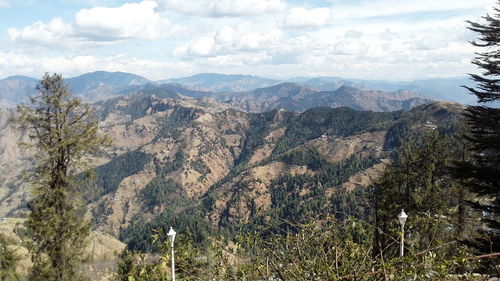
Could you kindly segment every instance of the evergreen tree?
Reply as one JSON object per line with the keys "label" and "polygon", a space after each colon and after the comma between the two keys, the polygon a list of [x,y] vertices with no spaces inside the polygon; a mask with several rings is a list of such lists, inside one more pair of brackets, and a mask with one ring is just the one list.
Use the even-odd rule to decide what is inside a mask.
{"label": "evergreen tree", "polygon": [[482,52],[479,52],[472,62],[482,70],[481,74],[470,74],[471,78],[476,82],[476,88],[466,87],[475,97],[480,105],[467,107],[466,114],[469,128],[465,138],[471,143],[474,154],[471,160],[459,162],[454,170],[455,176],[468,184],[469,190],[478,196],[477,200],[470,202],[475,209],[482,213],[482,218],[485,225],[485,233],[488,241],[483,244],[483,250],[488,252],[492,251],[499,252],[500,248],[500,110],[497,105],[500,98],[500,67],[499,63],[500,53],[500,10],[495,7],[493,16],[485,15],[485,24],[470,22],[469,29],[478,33],[478,41],[470,42],[475,46],[481,48]]}
{"label": "evergreen tree", "polygon": [[15,253],[13,250],[8,248],[8,243],[7,239],[4,235],[0,233],[0,281],[11,281],[20,280],[20,279],[15,270],[18,262],[20,258]]}
{"label": "evergreen tree", "polygon": [[72,97],[61,75],[57,74],[51,75],[46,74],[37,87],[37,94],[31,98],[31,105],[22,105],[17,108],[18,116],[13,121],[18,129],[27,133],[31,140],[22,144],[34,151],[35,166],[30,176],[33,183],[33,191],[32,198],[28,205],[30,213],[26,223],[29,249],[33,266],[29,276],[29,280],[52,280],[56,281],[77,280],[83,279],[77,272],[77,266],[82,257],[82,253],[89,230],[89,222],[83,218],[83,211],[79,202],[75,175],[88,167],[86,156],[90,153],[98,151],[99,147],[107,142],[106,138],[98,136],[97,131],[98,122],[89,105],[83,104],[80,99]]}
{"label": "evergreen tree", "polygon": [[375,198],[375,217],[376,225],[380,232],[375,233],[375,254],[384,249],[388,249],[396,255],[398,245],[393,243],[393,237],[397,235],[400,227],[396,215],[404,208],[410,217],[405,227],[412,236],[412,247],[418,251],[433,247],[442,243],[461,239],[471,231],[464,229],[468,218],[459,203],[460,199],[468,195],[464,187],[450,177],[448,167],[460,157],[460,142],[455,138],[441,135],[436,131],[431,131],[418,138],[411,139],[403,145],[396,157],[393,164],[389,167],[380,181],[376,183]]}

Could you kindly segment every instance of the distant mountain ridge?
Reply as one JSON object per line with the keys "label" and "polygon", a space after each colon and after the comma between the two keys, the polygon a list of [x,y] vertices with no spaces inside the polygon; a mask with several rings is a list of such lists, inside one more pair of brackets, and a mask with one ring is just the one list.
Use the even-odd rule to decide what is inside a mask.
{"label": "distant mountain ridge", "polygon": [[[141,76],[129,73],[121,72],[115,72],[98,71],[89,73],[74,77],[64,79],[69,87],[71,92],[84,98],[91,101],[94,100],[105,99],[116,94],[127,94],[135,86],[151,83],[151,81]],[[16,75],[0,80],[0,107],[11,107],[16,104],[27,100],[27,97],[35,93],[35,87],[40,80],[31,77]]]}
{"label": "distant mountain ridge", "polygon": [[322,91],[306,86],[300,84],[287,82],[270,87],[236,94],[232,96],[226,96],[225,101],[238,109],[249,112],[265,112],[274,109],[284,109],[290,111],[295,111],[302,112],[315,107],[322,107],[326,106],[331,108],[346,106],[357,110],[380,111],[408,110],[419,105],[431,103],[437,101],[437,99],[415,93],[410,91],[402,90],[391,93],[381,91],[369,90],[364,90],[343,85],[335,90],[331,91]]}
{"label": "distant mountain ridge", "polygon": [[127,90],[136,86],[143,85],[151,82],[151,81],[141,76],[129,73],[121,72],[115,72],[95,71],[97,72],[88,73],[75,77],[64,79],[73,93],[77,95],[81,95],[89,100],[94,100],[105,99],[118,93],[122,94],[130,92]]}
{"label": "distant mountain ridge", "polygon": [[[372,90],[363,90],[347,86],[343,86],[333,91],[322,91],[296,83],[287,82],[276,85],[243,92],[216,92],[188,89],[176,84],[163,84],[155,87],[149,84],[144,87],[140,87],[136,89],[138,93],[146,92],[150,93],[168,91],[178,94],[179,100],[183,97],[196,99],[205,98],[212,98],[220,101],[235,109],[247,112],[264,112],[276,109],[280,109],[291,111],[302,112],[315,107],[333,107],[331,108],[346,106],[358,110],[376,111],[380,112],[384,111],[407,110],[419,105],[431,103],[438,100],[409,91],[403,90],[390,93]],[[175,98],[171,94],[169,98]]]}
{"label": "distant mountain ridge", "polygon": [[281,83],[283,81],[259,77],[250,75],[232,74],[202,73],[187,77],[169,79],[158,81],[160,83],[176,83],[190,88],[199,89],[204,89],[221,92],[235,92],[248,91],[260,88],[267,87]]}
{"label": "distant mountain ridge", "polygon": [[18,75],[13,75],[15,76],[11,76],[4,79],[2,80],[9,81],[23,81],[29,83],[34,83],[38,82],[38,80],[34,78],[28,76]]}
{"label": "distant mountain ridge", "polygon": [[121,72],[115,72],[97,71],[95,72],[87,73],[76,77],[68,78],[65,81],[75,93],[82,93],[96,85],[103,83],[112,86],[121,87],[125,86],[142,85],[147,83],[151,81],[141,76],[129,73]]}
{"label": "distant mountain ridge", "polygon": [[35,85],[39,82],[35,79],[27,76],[16,75],[0,80],[0,107],[12,107],[16,104],[21,102],[25,100],[28,96],[35,93]]}
{"label": "distant mountain ridge", "polygon": [[[156,88],[162,88],[171,90],[181,95],[194,98],[211,97],[233,104],[236,108],[251,111],[264,111],[274,108],[302,111],[315,106],[351,106],[357,109],[382,111],[408,108],[396,93],[406,91],[415,95],[411,97],[407,94],[405,98],[414,100],[405,104],[420,104],[438,100],[452,101],[467,104],[474,103],[473,99],[461,85],[473,86],[469,80],[464,78],[419,80],[407,82],[374,81],[362,80],[348,80],[337,77],[295,78],[287,82],[250,75],[206,73],[202,73],[187,77],[163,80],[154,82],[138,75],[122,72],[97,71],[66,79],[67,83],[73,93],[80,96],[89,101],[103,100],[119,95],[129,94]],[[12,107],[19,102],[26,101],[27,97],[34,93],[34,88],[38,80],[27,76],[13,76],[0,80],[0,107]],[[358,90],[352,91],[338,90],[344,86]],[[384,99],[389,99],[390,106],[384,105]],[[299,96],[293,91],[302,91]],[[393,95],[386,95],[382,92],[389,92]]]}
{"label": "distant mountain ridge", "polygon": [[334,90],[344,85],[365,90],[377,90],[389,92],[393,92],[401,90],[407,90],[419,93],[427,96],[431,96],[438,99],[466,104],[473,104],[475,100],[462,85],[473,87],[475,83],[467,78],[455,78],[431,79],[408,81],[384,81],[351,79],[347,79],[336,77],[320,77],[316,78],[297,78],[289,80],[321,90]]}

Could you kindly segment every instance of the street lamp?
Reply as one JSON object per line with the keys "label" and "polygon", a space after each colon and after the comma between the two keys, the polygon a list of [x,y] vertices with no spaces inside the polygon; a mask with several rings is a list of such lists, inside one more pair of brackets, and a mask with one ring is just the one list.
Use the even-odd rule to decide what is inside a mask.
{"label": "street lamp", "polygon": [[168,233],[167,234],[169,242],[170,240],[171,246],[171,269],[172,281],[175,281],[175,268],[174,249],[174,242],[176,234],[176,233],[171,226],[170,229]]}
{"label": "street lamp", "polygon": [[406,220],[408,217],[406,213],[405,213],[403,209],[402,209],[398,216],[399,222],[400,222],[402,231],[401,236],[400,254],[400,256],[403,256],[404,254],[404,227]]}

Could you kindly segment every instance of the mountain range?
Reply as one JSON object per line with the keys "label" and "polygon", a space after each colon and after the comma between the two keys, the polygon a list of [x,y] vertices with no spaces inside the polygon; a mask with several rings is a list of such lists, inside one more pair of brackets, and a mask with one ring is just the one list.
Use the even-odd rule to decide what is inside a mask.
{"label": "mountain range", "polygon": [[250,91],[258,88],[262,88],[272,86],[284,82],[276,79],[270,79],[249,75],[233,74],[229,75],[213,73],[201,73],[189,77],[177,78],[162,80],[158,81],[158,83],[170,83],[179,84],[189,88],[203,90],[221,92],[237,92]]}
{"label": "mountain range", "polygon": [[[177,230],[194,232],[196,241],[201,241],[216,230],[230,232],[239,227],[250,227],[279,219],[295,220],[321,212],[341,209],[347,213],[366,209],[362,194],[371,183],[381,176],[395,149],[411,135],[436,130],[447,132],[456,128],[461,116],[462,105],[441,102],[416,106],[407,111],[380,112],[360,111],[345,107],[317,107],[298,112],[277,109],[263,112],[247,112],[234,109],[235,105],[212,96],[210,92],[190,91],[209,94],[195,98],[171,90],[172,84],[149,86],[129,95],[120,95],[93,104],[100,121],[101,132],[113,139],[113,146],[106,149],[102,156],[91,161],[95,168],[95,180],[83,188],[88,206],[87,216],[92,217],[97,230],[118,237],[132,249],[152,250],[150,240],[154,229],[175,225]],[[32,166],[29,154],[19,148],[17,142],[25,137],[9,129],[7,121],[13,110],[0,110],[0,153],[0,216],[16,217],[23,216],[29,195],[29,185],[23,180],[22,171]],[[329,91],[321,91],[292,83],[286,83],[271,87],[273,91],[258,89],[253,95],[258,99],[278,99],[299,100],[310,95],[328,96]],[[334,92],[364,92],[358,89],[343,86]]]}
{"label": "mountain range", "polygon": [[[128,93],[131,88],[138,85],[144,85],[151,82],[143,77],[133,74],[121,72],[112,72],[98,71],[96,72],[88,73],[75,77],[64,79],[72,93],[81,96],[90,101],[109,98],[116,94],[121,94]],[[12,76],[7,78],[0,80],[0,106],[5,107],[11,106],[27,100],[28,96],[35,94],[35,87],[40,80],[25,76]]]}
{"label": "mountain range", "polygon": [[[351,217],[366,217],[372,207],[373,183],[380,179],[403,142],[432,132],[455,133],[463,117],[463,106],[456,103],[439,102],[436,97],[422,94],[426,88],[417,86],[403,89],[394,84],[373,84],[326,78],[308,79],[301,81],[281,81],[245,75],[200,74],[190,77],[157,82],[129,73],[94,72],[66,80],[72,92],[90,102],[99,120],[99,132],[110,137],[113,143],[90,161],[95,173],[94,180],[78,183],[88,210],[84,215],[92,221],[91,252],[96,260],[113,266],[115,257],[126,245],[130,250],[156,251],[152,238],[158,229],[166,230],[171,226],[197,243],[203,243],[214,237],[224,239],[265,226],[268,231],[278,232],[283,222],[300,223],[310,219],[334,214],[339,222]],[[12,107],[33,93],[38,80],[22,76],[14,76],[0,81],[0,217],[7,217],[9,223],[3,226],[0,232],[19,241],[16,230],[27,214],[27,205],[31,196],[31,187],[23,172],[33,168],[31,152],[21,149],[19,142],[29,141],[25,133],[13,130],[9,122],[16,112]],[[456,82],[450,81],[422,81],[440,86],[440,91],[452,93]]]}
{"label": "mountain range", "polygon": [[[247,75],[229,75],[210,73],[199,74],[188,77],[156,81],[151,81],[143,77],[131,73],[98,71],[65,79],[71,91],[89,101],[94,101],[108,99],[118,95],[130,94],[143,90],[151,90],[161,88],[166,88],[186,96],[195,98],[206,97],[213,97],[223,101],[232,103],[239,109],[251,111],[263,111],[275,108],[303,111],[314,106],[350,106],[354,108],[381,111],[385,110],[406,109],[414,105],[440,100],[457,102],[467,104],[474,102],[461,85],[472,85],[467,79],[442,79],[422,80],[407,82],[395,82],[356,80],[349,80],[333,77],[305,78],[295,78],[288,81],[283,81]],[[13,76],[0,80],[0,107],[11,107],[18,103],[26,100],[28,96],[34,93],[34,88],[38,80],[24,76]],[[347,92],[356,96],[345,102],[335,94]],[[273,106],[262,101],[266,95],[272,95],[276,104]],[[356,100],[370,98],[369,105],[359,105]],[[388,99],[387,105],[383,105],[384,99]],[[301,92],[299,99],[296,94],[297,91]]]}
{"label": "mountain range", "polygon": [[407,81],[385,81],[365,80],[353,79],[347,80],[343,78],[333,77],[321,77],[312,79],[306,78],[296,78],[291,80],[322,90],[328,90],[340,87],[344,85],[362,89],[380,90],[381,91],[392,92],[400,90],[406,90],[433,97],[440,100],[462,103],[463,104],[470,104],[475,103],[474,96],[470,95],[463,85],[473,87],[474,85],[473,81],[467,78],[456,78],[434,79]]}

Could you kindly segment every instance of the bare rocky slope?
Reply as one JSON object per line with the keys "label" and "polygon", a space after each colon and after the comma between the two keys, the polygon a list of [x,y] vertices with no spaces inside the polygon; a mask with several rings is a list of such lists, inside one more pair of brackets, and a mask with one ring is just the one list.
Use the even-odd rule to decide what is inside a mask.
{"label": "bare rocky slope", "polygon": [[[358,206],[346,206],[344,198],[357,195],[380,176],[390,159],[393,149],[400,145],[400,140],[411,133],[437,129],[446,132],[457,122],[461,107],[455,104],[437,103],[416,107],[410,111],[382,112],[357,111],[349,108],[313,108],[301,113],[277,110],[260,113],[251,113],[235,110],[227,103],[208,97],[193,99],[168,90],[155,90],[124,96],[95,104],[101,123],[101,131],[113,139],[114,146],[107,149],[102,159],[95,159],[96,180],[86,187],[86,198],[89,202],[88,215],[94,218],[96,229],[119,238],[133,248],[150,250],[149,237],[153,228],[165,228],[173,224],[180,231],[190,230],[199,241],[217,228],[226,231],[283,219],[298,220],[312,214],[342,209],[347,212],[357,212],[367,207],[361,200]],[[0,217],[22,215],[29,192],[20,175],[23,168],[29,167],[30,158],[16,146],[16,139],[22,137],[12,133],[8,126],[0,124]],[[1,111],[0,120],[6,120],[7,111]]]}

